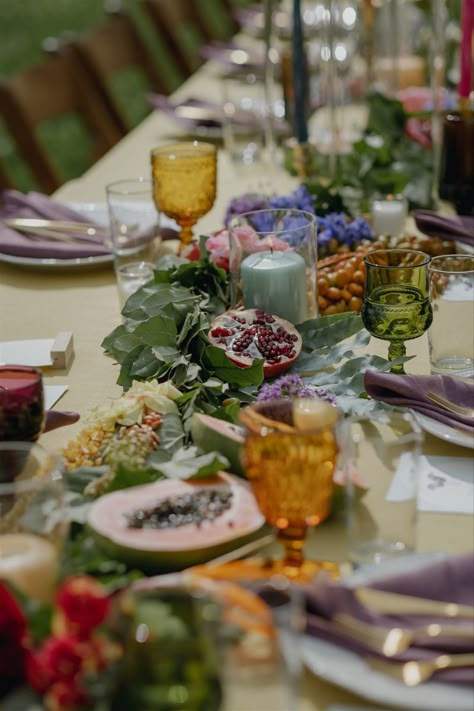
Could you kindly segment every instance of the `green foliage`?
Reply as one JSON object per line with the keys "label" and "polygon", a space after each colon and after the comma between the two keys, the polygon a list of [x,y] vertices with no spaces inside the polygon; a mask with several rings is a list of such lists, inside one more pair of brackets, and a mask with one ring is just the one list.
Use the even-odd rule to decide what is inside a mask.
{"label": "green foliage", "polygon": [[369,211],[373,199],[380,195],[391,194],[405,194],[411,208],[433,208],[432,196],[433,156],[431,152],[404,135],[404,126],[408,116],[400,101],[390,99],[379,93],[375,93],[368,97],[369,115],[367,127],[363,137],[354,144],[351,153],[339,159],[337,176],[327,186],[319,181],[310,181],[306,187],[318,198],[316,203],[318,214],[342,210],[355,216]]}

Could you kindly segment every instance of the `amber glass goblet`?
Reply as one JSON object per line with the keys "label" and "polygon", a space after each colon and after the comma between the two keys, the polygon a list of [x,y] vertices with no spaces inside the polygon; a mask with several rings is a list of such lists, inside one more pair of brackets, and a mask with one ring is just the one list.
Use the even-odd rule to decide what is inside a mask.
{"label": "amber glass goblet", "polygon": [[182,246],[190,243],[193,237],[192,228],[199,218],[208,213],[213,206],[216,196],[217,154],[215,145],[209,143],[195,141],[169,144],[153,149],[151,154],[152,177],[154,198],[157,209],[175,220],[181,228],[180,238]]}
{"label": "amber glass goblet", "polygon": [[302,399],[279,399],[256,403],[245,408],[241,414],[241,420],[246,429],[243,456],[245,471],[259,506],[268,524],[276,529],[277,540],[284,546],[283,559],[273,561],[268,574],[282,574],[294,580],[301,581],[308,580],[323,569],[337,576],[337,565],[328,561],[315,561],[305,558],[303,551],[308,528],[319,525],[329,515],[333,491],[333,476],[339,449],[338,430],[342,415],[337,408],[322,402]]}

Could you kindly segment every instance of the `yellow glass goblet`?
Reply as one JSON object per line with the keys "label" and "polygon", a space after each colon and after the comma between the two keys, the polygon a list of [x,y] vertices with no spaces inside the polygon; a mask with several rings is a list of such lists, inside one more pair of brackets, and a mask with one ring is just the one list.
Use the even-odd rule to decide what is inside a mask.
{"label": "yellow glass goblet", "polygon": [[157,209],[175,220],[181,228],[180,238],[182,246],[191,243],[193,234],[192,228],[199,218],[208,213],[213,206],[216,196],[217,154],[215,145],[209,143],[195,141],[169,144],[153,149],[151,153],[151,162],[154,199]]}
{"label": "yellow glass goblet", "polygon": [[277,530],[277,539],[284,547],[284,559],[273,561],[269,574],[283,574],[294,580],[302,581],[310,579],[323,569],[337,577],[338,569],[336,564],[326,561],[313,561],[304,558],[303,549],[308,528],[317,526],[329,515],[333,491],[333,476],[339,449],[337,429],[343,414],[336,408],[323,402],[303,399],[276,399],[250,405],[243,410],[240,418],[246,429],[243,456],[245,471],[259,506],[267,522]]}

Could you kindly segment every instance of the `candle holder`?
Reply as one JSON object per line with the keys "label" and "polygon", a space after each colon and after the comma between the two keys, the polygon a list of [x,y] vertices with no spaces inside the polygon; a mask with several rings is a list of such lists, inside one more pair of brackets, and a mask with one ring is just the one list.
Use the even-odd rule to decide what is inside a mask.
{"label": "candle holder", "polygon": [[316,235],[316,218],[312,213],[296,209],[274,208],[249,212],[233,217],[229,223],[230,257],[230,281],[231,303],[233,307],[243,304],[244,308],[258,308],[296,324],[317,316],[316,275],[317,250]]}
{"label": "candle holder", "polygon": [[378,196],[373,202],[371,208],[371,219],[373,232],[376,236],[385,235],[395,238],[399,237],[403,233],[408,213],[408,202],[404,195],[396,195]]}
{"label": "candle holder", "polygon": [[447,112],[443,117],[442,130],[442,138],[438,192],[441,199],[451,203],[455,208],[458,215],[474,215],[474,112],[469,109],[464,110]]}
{"label": "candle holder", "polygon": [[0,366],[0,441],[35,441],[42,432],[45,420],[43,383],[41,371],[33,367],[13,365]]}
{"label": "candle holder", "polygon": [[0,442],[0,580],[7,580],[27,596],[43,602],[52,602],[59,574],[61,549],[68,532],[68,527],[65,506],[65,490],[62,474],[63,467],[61,458],[36,443],[18,442]]}

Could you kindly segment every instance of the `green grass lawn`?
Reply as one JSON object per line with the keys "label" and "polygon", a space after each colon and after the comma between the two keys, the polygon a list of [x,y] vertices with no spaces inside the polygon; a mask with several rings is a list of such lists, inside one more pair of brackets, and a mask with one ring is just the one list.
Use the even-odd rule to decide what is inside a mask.
{"label": "green grass lawn", "polygon": [[[101,22],[105,16],[103,2],[97,0],[0,0],[0,25],[1,31],[0,54],[0,76],[6,77],[44,58],[43,41],[49,36],[58,36],[65,32],[80,33]],[[87,167],[88,141],[83,127],[75,117],[66,117],[41,126],[41,139],[49,150],[65,180],[80,176]],[[113,88],[132,125],[137,125],[150,110],[146,97],[147,83],[139,72],[127,70],[115,79]],[[157,63],[163,70],[168,80],[170,91],[178,86],[182,78],[143,14],[139,0],[123,0],[122,4],[132,15]],[[0,160],[17,188],[24,191],[38,188],[28,169],[16,153],[14,145],[0,119]],[[225,30],[226,17],[219,13],[215,0],[195,0],[203,5],[215,27],[216,37]],[[194,32],[188,29],[186,39],[191,44],[198,40]]]}

